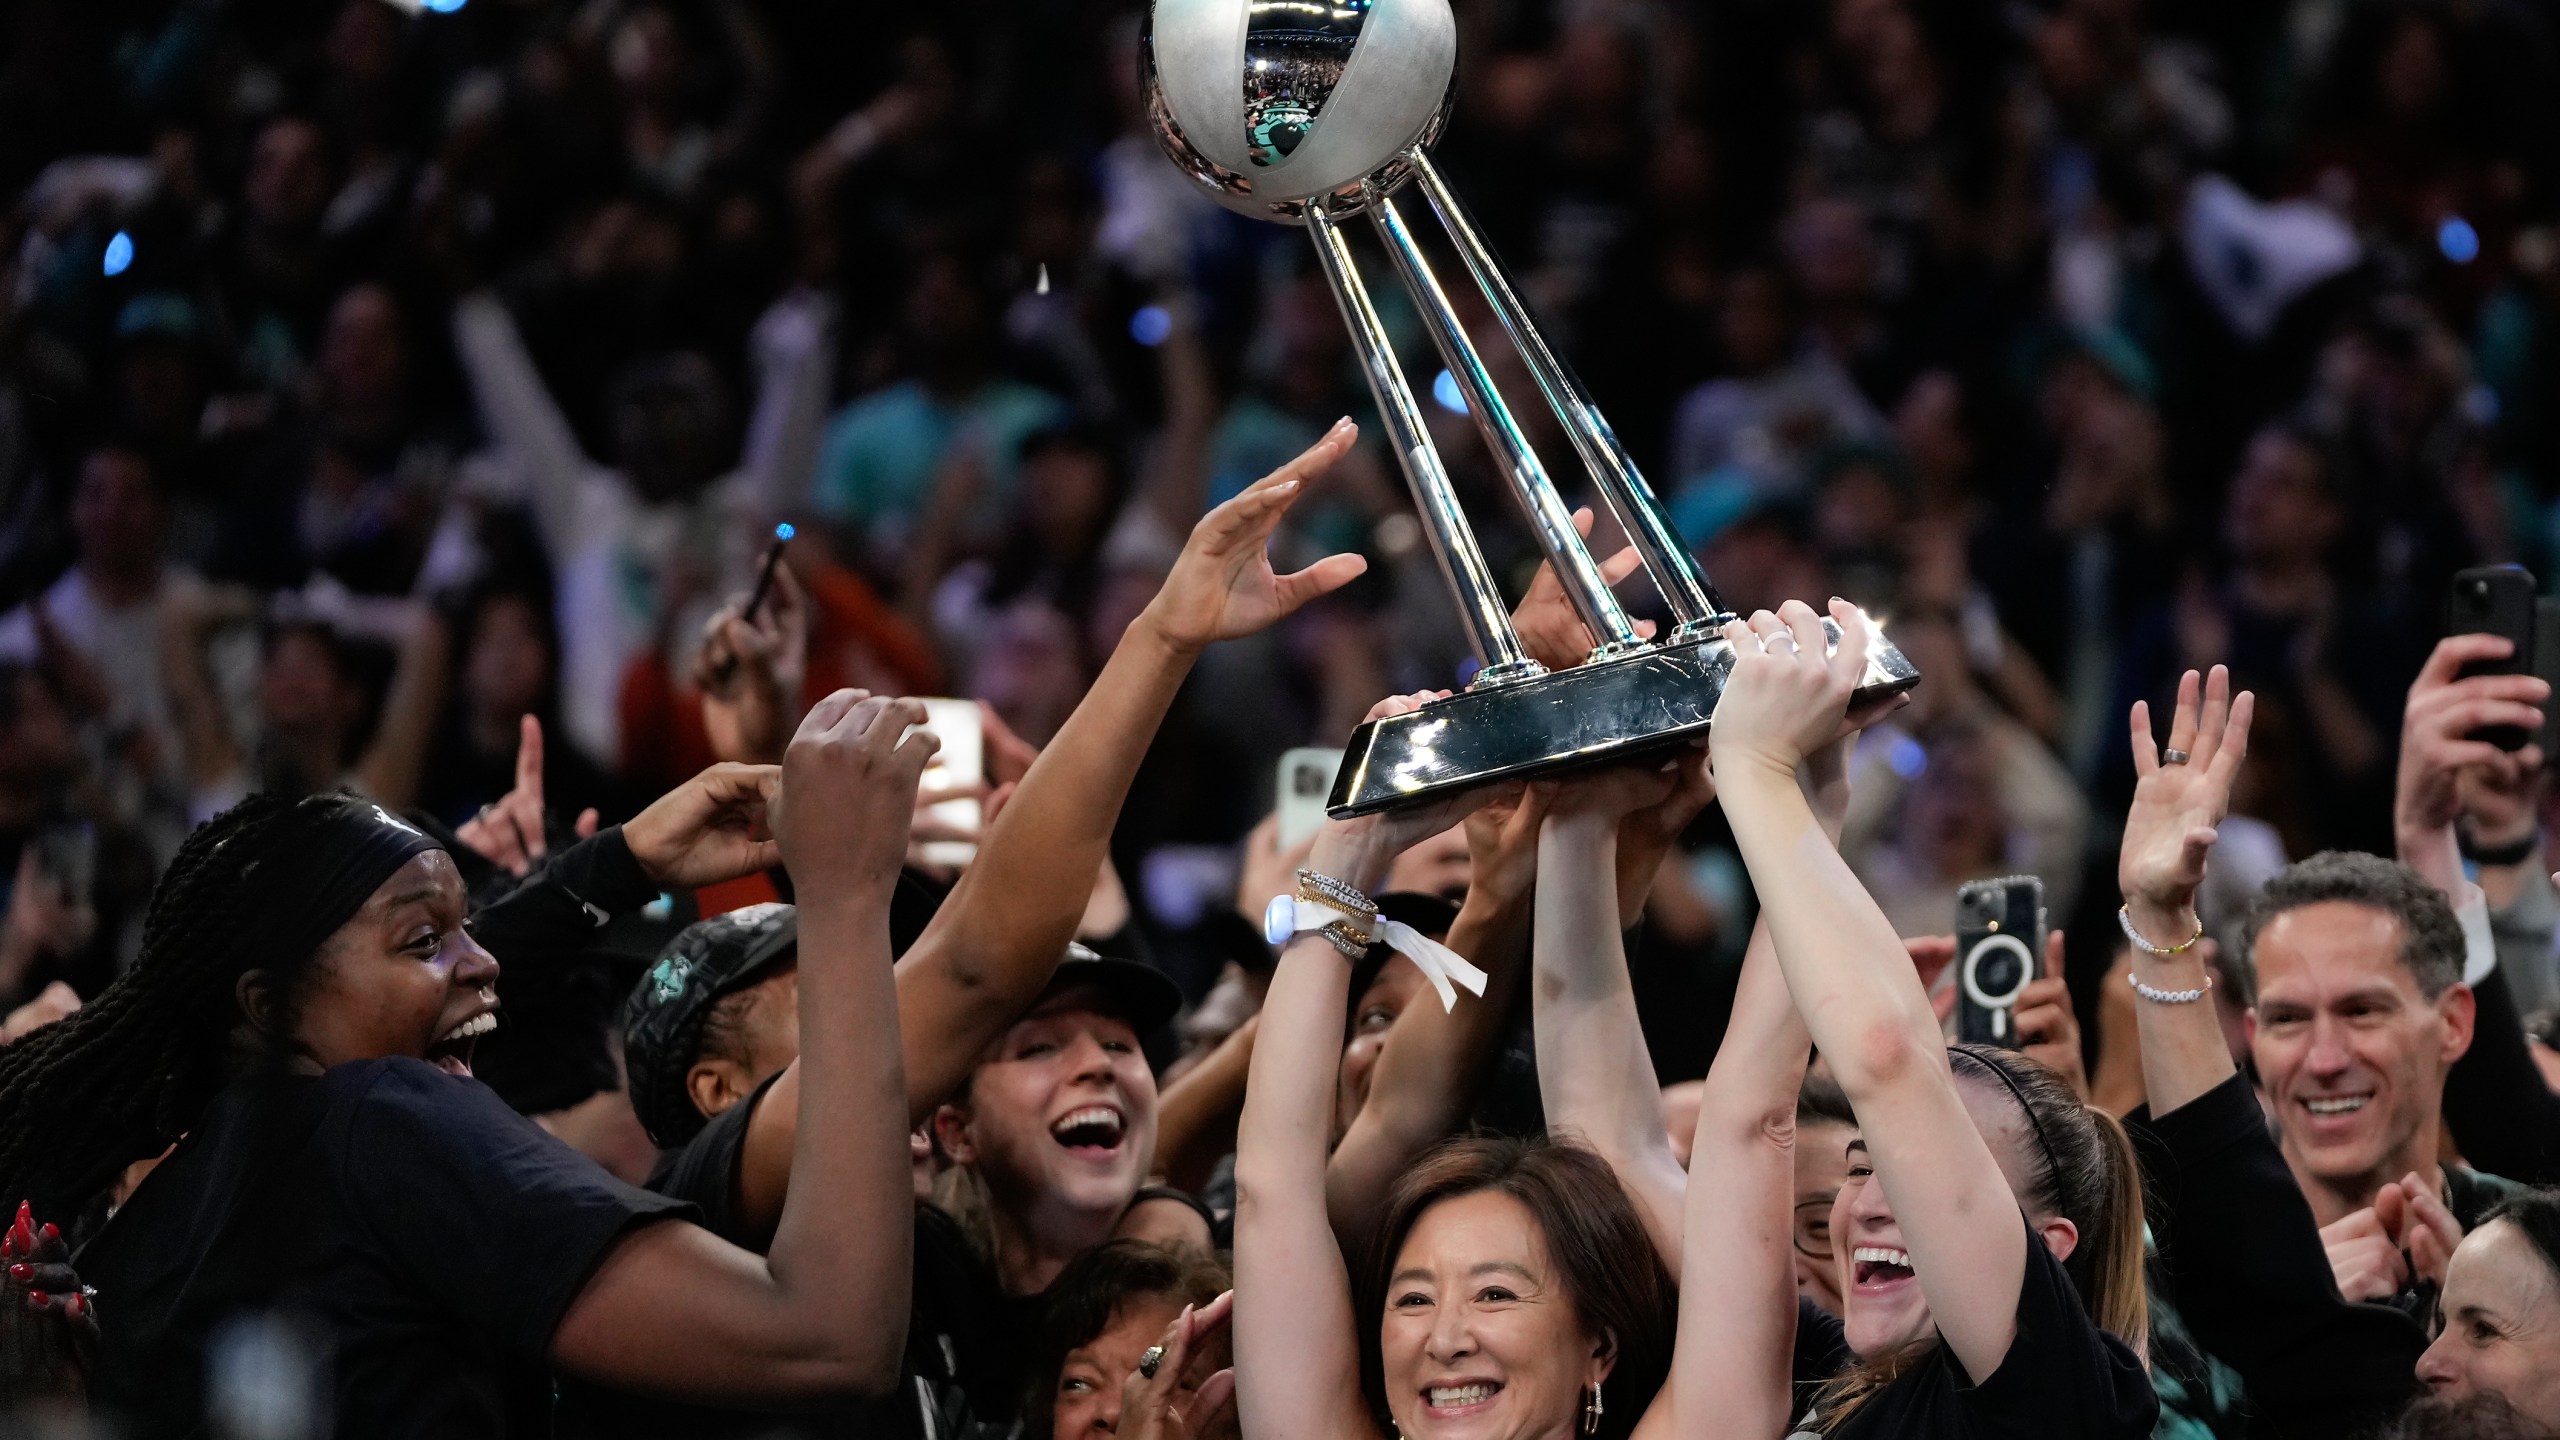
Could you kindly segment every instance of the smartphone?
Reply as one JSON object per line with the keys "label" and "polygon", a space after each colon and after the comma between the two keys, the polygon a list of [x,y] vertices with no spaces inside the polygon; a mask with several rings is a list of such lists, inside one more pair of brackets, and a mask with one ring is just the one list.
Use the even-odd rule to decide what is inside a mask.
{"label": "smartphone", "polygon": [[[2470,662],[2461,669],[2462,676],[2530,673],[2535,657],[2536,580],[2529,571],[2513,564],[2464,569],[2453,578],[2448,609],[2448,634],[2486,633],[2504,636],[2513,643],[2513,652],[2504,660]],[[2518,726],[2491,726],[2475,732],[2474,736],[2507,751],[2519,750],[2534,737]]]}
{"label": "smartphone", "polygon": [[[921,728],[935,735],[941,746],[922,776],[921,787],[929,791],[982,783],[985,778],[983,720],[977,701],[946,698],[923,699],[928,716]],[[976,834],[984,822],[981,802],[973,796],[942,801],[923,812],[924,816]],[[928,865],[963,868],[974,860],[978,847],[974,841],[927,840],[918,847],[918,857]]]}
{"label": "smartphone", "polygon": [[2014,1013],[2019,996],[2040,971],[2046,928],[2043,887],[2037,876],[2015,876],[1967,883],[1958,889],[1955,959],[1958,1040],[2021,1049]]}
{"label": "smartphone", "polygon": [[1299,746],[1284,753],[1278,764],[1275,807],[1278,819],[1278,845],[1286,850],[1314,834],[1325,818],[1327,802],[1345,754],[1344,750]]}

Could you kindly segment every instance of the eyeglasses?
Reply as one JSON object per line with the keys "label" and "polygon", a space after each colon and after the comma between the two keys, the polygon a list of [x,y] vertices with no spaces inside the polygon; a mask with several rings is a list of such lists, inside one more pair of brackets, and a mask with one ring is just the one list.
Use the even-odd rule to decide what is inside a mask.
{"label": "eyeglasses", "polygon": [[1792,1243],[1797,1253],[1813,1261],[1828,1261],[1834,1258],[1830,1230],[1830,1212],[1836,1197],[1827,1195],[1798,1201],[1794,1207],[1792,1223]]}

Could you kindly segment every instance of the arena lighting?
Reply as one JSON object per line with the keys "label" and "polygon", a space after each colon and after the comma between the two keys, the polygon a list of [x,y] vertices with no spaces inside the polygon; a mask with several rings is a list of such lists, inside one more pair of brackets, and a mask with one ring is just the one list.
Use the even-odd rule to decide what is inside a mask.
{"label": "arena lighting", "polygon": [[2454,265],[2467,265],[2476,259],[2480,251],[2480,240],[2476,229],[2462,216],[2450,216],[2443,220],[2438,227],[2436,238],[2440,253]]}
{"label": "arena lighting", "polygon": [[129,233],[118,230],[106,245],[103,258],[103,274],[109,277],[121,275],[131,266],[135,252],[135,245]]}
{"label": "arena lighting", "polygon": [[1172,319],[1169,311],[1161,305],[1147,305],[1136,310],[1131,317],[1129,328],[1131,338],[1141,345],[1152,348],[1160,345],[1171,335]]}
{"label": "arena lighting", "polygon": [[425,9],[440,14],[449,14],[457,12],[463,9],[468,0],[422,0]]}

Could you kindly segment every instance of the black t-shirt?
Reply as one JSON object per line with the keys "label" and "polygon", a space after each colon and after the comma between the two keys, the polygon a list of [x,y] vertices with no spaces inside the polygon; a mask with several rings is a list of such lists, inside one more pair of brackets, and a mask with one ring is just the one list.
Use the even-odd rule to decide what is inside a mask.
{"label": "black t-shirt", "polygon": [[[896,1393],[879,1403],[841,1407],[817,1414],[785,1414],[644,1399],[563,1381],[562,1434],[604,1440],[817,1440],[821,1437],[859,1437],[863,1440],[952,1440],[977,1433],[975,1426],[1009,1420],[1019,1406],[1025,1350],[1037,1301],[1010,1300],[953,1220],[929,1204],[915,1210],[914,1277],[904,1365]],[[685,1145],[662,1156],[648,1180],[649,1189],[696,1206],[710,1232],[744,1248],[764,1253],[773,1236],[746,1221],[739,1188],[744,1143],[755,1106],[764,1103],[779,1074],[766,1080],[748,1100],[714,1117]]]}
{"label": "black t-shirt", "polygon": [[[1994,1374],[1976,1383],[1943,1342],[1867,1401],[1831,1434],[1831,1440],[1919,1440],[1923,1437],[1968,1440],[2147,1440],[2158,1418],[2158,1401],[2145,1368],[2129,1347],[2091,1322],[2067,1273],[2030,1225],[2014,1340]],[[1804,1365],[1846,1355],[1839,1320],[1800,1303],[1796,1352],[1799,1384],[1824,1377],[1805,1374]]]}
{"label": "black t-shirt", "polygon": [[335,1435],[372,1437],[536,1436],[547,1432],[546,1353],[558,1322],[610,1245],[638,1222],[686,1212],[682,1203],[630,1187],[518,1115],[486,1087],[407,1057],[342,1064],[319,1077],[271,1075],[242,1080],[218,1095],[201,1122],[77,1258],[106,1318],[91,1398],[138,1440],[202,1431],[207,1347],[224,1322],[246,1311],[279,1310],[315,1335],[334,1387]]}

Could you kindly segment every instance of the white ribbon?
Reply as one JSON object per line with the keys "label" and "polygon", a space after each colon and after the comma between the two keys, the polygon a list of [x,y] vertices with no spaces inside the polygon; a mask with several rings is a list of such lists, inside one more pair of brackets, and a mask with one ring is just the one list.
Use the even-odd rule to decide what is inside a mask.
{"label": "white ribbon", "polygon": [[1440,942],[1428,938],[1409,925],[1378,914],[1371,918],[1316,899],[1295,898],[1285,894],[1276,896],[1266,914],[1265,939],[1276,946],[1285,943],[1292,935],[1320,931],[1339,920],[1356,932],[1367,930],[1371,943],[1383,943],[1407,957],[1434,988],[1446,1012],[1454,1010],[1459,986],[1480,997],[1487,986],[1489,975]]}
{"label": "white ribbon", "polygon": [[1410,960],[1437,992],[1445,1012],[1454,1011],[1458,986],[1481,998],[1489,979],[1486,973],[1443,944],[1426,937],[1409,925],[1380,915],[1374,936]]}

